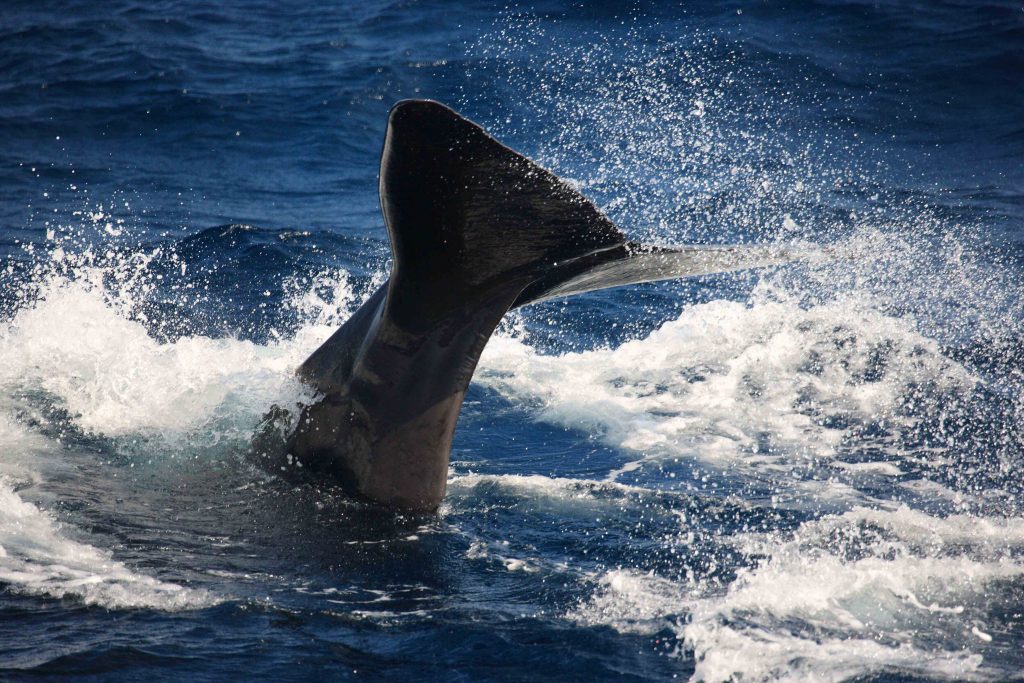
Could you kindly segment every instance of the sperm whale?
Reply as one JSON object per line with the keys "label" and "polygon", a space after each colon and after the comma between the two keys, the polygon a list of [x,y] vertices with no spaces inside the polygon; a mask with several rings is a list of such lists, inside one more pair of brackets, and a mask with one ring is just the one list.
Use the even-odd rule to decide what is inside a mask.
{"label": "sperm whale", "polygon": [[392,264],[389,279],[325,342],[297,369],[298,376],[315,390],[317,398],[290,421],[281,452],[306,475],[334,482],[356,496],[391,508],[413,512],[432,512],[439,506],[445,493],[451,443],[464,396],[485,344],[506,312],[517,307],[598,289],[699,274],[771,265],[789,259],[782,250],[764,247],[663,247],[633,242],[590,201],[563,180],[497,141],[479,126],[434,100],[403,100],[391,109],[381,158],[379,182],[380,203],[391,246]]}

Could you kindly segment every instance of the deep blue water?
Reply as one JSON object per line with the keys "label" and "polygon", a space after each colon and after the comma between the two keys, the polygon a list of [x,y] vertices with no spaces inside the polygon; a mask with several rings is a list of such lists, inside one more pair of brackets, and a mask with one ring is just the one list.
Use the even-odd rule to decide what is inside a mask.
{"label": "deep blue water", "polygon": [[[1006,680],[1024,677],[1024,324],[1024,7],[1015,2],[585,3],[215,3],[118,1],[105,3],[6,2],[0,10],[0,674],[4,679],[301,680]],[[402,519],[364,508],[327,487],[295,486],[252,467],[245,456],[253,428],[269,407],[300,398],[291,372],[387,274],[389,253],[375,191],[386,113],[397,99],[441,100],[577,185],[632,237],[669,244],[742,242],[829,245],[831,257],[760,271],[638,286],[537,305],[510,316],[485,353],[457,429],[447,501],[437,516]]]}

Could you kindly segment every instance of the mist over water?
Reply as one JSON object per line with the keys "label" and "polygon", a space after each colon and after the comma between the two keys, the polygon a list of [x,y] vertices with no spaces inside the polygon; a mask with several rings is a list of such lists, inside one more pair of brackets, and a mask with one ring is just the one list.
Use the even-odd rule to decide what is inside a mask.
{"label": "mist over water", "polygon": [[[463,8],[373,3],[356,8],[145,6],[127,2],[102,13],[14,7],[0,21],[5,100],[0,106],[0,312],[0,635],[5,676],[68,674],[134,678],[234,677],[513,680],[1007,680],[1024,672],[1024,440],[1022,436],[1022,195],[1019,73],[1024,14],[1009,4],[916,8],[816,2],[789,9],[732,5]],[[790,244],[810,258],[777,268],[610,290],[510,313],[484,353],[458,426],[446,501],[437,517],[407,519],[379,514],[327,488],[290,484],[247,458],[252,431],[269,408],[312,400],[292,372],[388,276],[388,248],[375,201],[376,169],[387,107],[404,96],[443,100],[580,188],[634,239],[662,243]]]}

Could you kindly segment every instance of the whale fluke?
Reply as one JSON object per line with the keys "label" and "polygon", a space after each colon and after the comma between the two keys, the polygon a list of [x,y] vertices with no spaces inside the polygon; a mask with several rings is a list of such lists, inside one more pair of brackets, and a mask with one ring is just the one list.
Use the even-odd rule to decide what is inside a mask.
{"label": "whale fluke", "polygon": [[426,512],[436,510],[445,493],[450,447],[463,398],[483,348],[504,314],[513,307],[597,289],[703,273],[769,265],[790,259],[786,253],[765,248],[731,247],[659,247],[632,242],[584,196],[548,171],[489,136],[482,128],[435,101],[408,100],[397,103],[390,112],[380,167],[380,202],[394,257],[389,280],[297,370],[300,377],[318,391],[319,401],[304,407],[286,444],[287,454],[315,477],[332,479],[364,499],[407,511]]}

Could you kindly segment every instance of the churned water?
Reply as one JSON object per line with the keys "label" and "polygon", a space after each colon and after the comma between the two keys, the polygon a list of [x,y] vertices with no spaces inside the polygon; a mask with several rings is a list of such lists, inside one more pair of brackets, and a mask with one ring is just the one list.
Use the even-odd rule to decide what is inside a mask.
{"label": "churned water", "polygon": [[[6,2],[0,10],[0,658],[3,678],[489,680],[1004,680],[1024,677],[1024,117],[1024,11],[1019,3],[559,3],[215,3],[118,1],[107,3]],[[634,238],[666,244],[747,242],[829,246],[830,260],[613,290],[533,306],[509,315],[486,349],[457,429],[446,502],[437,516],[404,519],[365,508],[327,487],[295,486],[250,466],[245,454],[255,425],[268,408],[310,399],[291,372],[388,274],[388,247],[376,199],[376,174],[387,108],[408,96],[445,101],[576,185]]]}

